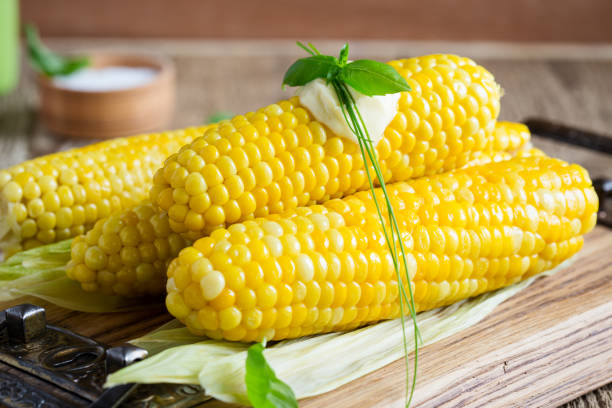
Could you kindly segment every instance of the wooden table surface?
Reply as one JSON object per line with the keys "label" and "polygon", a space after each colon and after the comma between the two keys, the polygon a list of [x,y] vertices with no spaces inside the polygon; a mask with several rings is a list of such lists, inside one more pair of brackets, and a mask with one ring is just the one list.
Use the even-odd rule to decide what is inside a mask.
{"label": "wooden table surface", "polygon": [[[501,119],[517,121],[537,116],[596,131],[612,134],[612,46],[553,46],[497,44],[374,42],[359,42],[352,45],[352,58],[366,57],[384,60],[436,52],[452,52],[472,57],[493,72],[505,92],[502,102]],[[81,40],[62,39],[49,42],[57,49],[84,50],[99,49],[143,53],[160,53],[172,56],[176,64],[178,81],[178,103],[172,127],[182,127],[202,123],[210,114],[220,111],[243,113],[289,95],[289,91],[281,91],[280,81],[286,68],[301,53],[292,43],[283,41],[209,42]],[[0,98],[0,167],[6,167],[31,157],[87,143],[49,134],[37,120],[36,109],[37,98],[30,72],[25,69],[20,85],[14,93]],[[118,315],[96,315],[73,312],[49,305],[49,321],[111,344],[121,343],[153,329],[170,318],[161,308]],[[534,144],[551,155],[581,164],[588,169],[592,177],[604,176],[612,177],[612,158],[595,152],[551,142],[534,137]],[[573,407],[612,406],[612,387],[609,385],[567,405]],[[560,390],[557,398],[549,398],[547,406],[558,405],[606,383],[600,380],[571,390]],[[612,245],[612,231],[599,227],[588,242],[595,241],[604,247]],[[606,257],[601,264],[604,271],[602,286],[612,281],[612,256],[603,251],[597,255]],[[340,46],[339,42],[321,42],[322,51],[335,53]]]}

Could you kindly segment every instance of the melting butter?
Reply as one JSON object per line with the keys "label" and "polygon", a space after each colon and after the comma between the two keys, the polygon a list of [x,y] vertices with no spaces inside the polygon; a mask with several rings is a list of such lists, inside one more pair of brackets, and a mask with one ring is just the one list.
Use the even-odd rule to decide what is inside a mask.
{"label": "melting butter", "polygon": [[[346,122],[338,99],[332,86],[327,84],[324,79],[317,79],[297,89],[296,94],[299,98],[302,105],[309,109],[315,119],[329,127],[333,132],[358,144],[357,139]],[[357,107],[369,132],[370,138],[375,147],[383,136],[386,128],[396,115],[398,110],[399,93],[383,95],[367,96],[358,92],[349,86],[349,90],[354,98]]]}

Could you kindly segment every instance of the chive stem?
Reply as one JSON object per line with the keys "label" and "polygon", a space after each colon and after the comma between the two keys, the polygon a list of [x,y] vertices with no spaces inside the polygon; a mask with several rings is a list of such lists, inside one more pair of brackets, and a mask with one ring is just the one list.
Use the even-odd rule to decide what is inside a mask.
{"label": "chive stem", "polygon": [[[385,180],[374,152],[374,146],[362,116],[346,83],[336,78],[332,81],[332,85],[341,105],[344,117],[351,131],[356,135],[364,163],[364,167],[368,180],[370,189],[387,245],[391,254],[397,279],[400,304],[400,317],[402,325],[403,343],[405,352],[406,378],[406,408],[411,404],[416,386],[416,380],[418,361],[418,345],[421,338],[416,317],[416,309],[403,241],[399,227],[388,192],[386,188]],[[405,324],[404,306],[407,306],[413,322],[414,330],[414,339],[415,353],[412,380],[410,384],[407,336]],[[391,228],[390,234],[385,224],[385,218],[375,193],[374,185],[370,168],[371,164],[384,197],[387,211],[388,221]],[[398,248],[401,253],[401,260],[403,264],[408,290],[408,295],[402,283],[400,265],[398,258]]]}

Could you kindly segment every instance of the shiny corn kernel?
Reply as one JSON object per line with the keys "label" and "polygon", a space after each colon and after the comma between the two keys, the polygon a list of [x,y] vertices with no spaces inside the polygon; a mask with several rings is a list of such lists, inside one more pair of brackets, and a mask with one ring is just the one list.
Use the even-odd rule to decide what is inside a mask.
{"label": "shiny corn kernel", "polygon": [[[85,237],[77,237],[72,245],[71,260],[68,269],[68,276],[83,284],[89,282],[81,280],[76,270],[85,267],[96,277],[97,274],[98,290],[108,294],[115,294],[128,297],[160,294],[164,289],[166,263],[176,256],[189,243],[170,230],[168,215],[158,214],[150,203],[145,203],[116,214],[106,219],[99,221]],[[184,259],[193,263],[201,256],[198,250],[192,249],[186,252],[192,254]],[[183,290],[188,285],[192,275],[185,274],[187,282],[176,280]]]}
{"label": "shiny corn kernel", "polygon": [[[175,204],[183,204],[184,197],[171,191],[183,188],[193,197],[201,197],[189,204],[191,210],[203,216],[204,226],[197,217],[184,218],[182,212],[173,212],[170,216],[174,230],[192,237],[202,236],[215,228],[252,218],[290,211],[298,206],[319,202],[369,188],[360,149],[355,144],[335,135],[309,115],[299,103],[299,97],[288,101],[282,101],[247,115],[240,115],[183,148],[182,153],[170,157],[166,162],[160,176],[155,178],[151,200],[166,212]],[[383,176],[388,183],[439,173],[488,157],[493,149],[516,150],[528,141],[529,133],[518,125],[503,123],[496,127],[500,90],[491,74],[468,59],[443,55],[389,62],[406,78],[415,91],[402,94],[396,117],[390,124],[376,148]],[[475,74],[468,74],[466,66]]]}
{"label": "shiny corn kernel", "polygon": [[[197,335],[200,325],[212,330],[223,330],[218,336],[245,341],[267,336],[277,340],[308,334],[353,328],[370,322],[397,317],[399,313],[399,285],[412,285],[417,310],[428,310],[508,285],[552,267],[578,251],[582,243],[581,228],[592,228],[591,220],[597,205],[585,204],[592,190],[581,171],[560,161],[542,156],[523,156],[503,162],[485,164],[405,183],[388,184],[387,189],[398,209],[396,217],[404,238],[407,271],[401,258],[399,281],[378,222],[378,213],[368,191],[313,206],[232,225],[196,242],[196,246],[185,254],[201,252],[203,257],[181,256],[170,264],[168,273],[175,281],[168,297],[179,318]],[[186,307],[198,307],[198,324],[186,317],[185,310],[176,299],[185,299]],[[529,182],[536,194],[525,194],[525,200],[514,200],[525,188],[518,178]],[[198,278],[203,297],[194,296],[193,286]],[[537,216],[545,221],[538,223],[532,222]],[[181,278],[187,270],[191,279]]]}
{"label": "shiny corn kernel", "polygon": [[193,172],[187,176],[185,184],[185,190],[189,195],[193,196],[197,196],[206,192],[207,186],[203,176],[199,173]]}
{"label": "shiny corn kernel", "polygon": [[201,279],[200,284],[202,288],[203,297],[207,300],[211,300],[218,296],[222,291],[225,286],[225,278],[219,271],[213,271],[206,275]]}
{"label": "shiny corn kernel", "polygon": [[[3,171],[0,183],[0,209],[5,201],[16,203],[8,217],[0,216],[0,224],[5,223],[12,217],[19,222],[5,233],[4,225],[0,226],[0,250],[9,245],[22,249],[32,233],[32,224],[26,220],[40,222],[40,228],[41,240],[28,240],[28,247],[64,239],[83,233],[99,219],[133,205],[146,198],[155,170],[161,166],[166,158],[183,144],[191,142],[198,130],[194,128],[181,131],[137,136],[127,139],[118,139],[34,159]],[[96,287],[88,285],[88,290],[101,289],[100,284]],[[25,222],[25,231],[21,231]]]}

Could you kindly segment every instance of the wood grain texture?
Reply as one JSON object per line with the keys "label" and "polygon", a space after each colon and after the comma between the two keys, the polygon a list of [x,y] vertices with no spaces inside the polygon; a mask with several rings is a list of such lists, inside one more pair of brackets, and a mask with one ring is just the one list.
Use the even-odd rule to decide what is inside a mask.
{"label": "wood grain texture", "polygon": [[502,41],[567,41],[571,42],[612,41],[612,28],[608,22],[612,9],[612,3],[607,0],[498,0],[494,2],[486,0],[464,0],[459,2],[452,0],[417,1],[377,0],[329,1],[323,0],[295,1],[273,0],[129,0],[21,0],[24,21],[36,22],[44,35],[59,36],[158,37],[249,38],[297,38],[307,40],[319,38],[362,39],[414,39],[437,40],[442,39],[456,41],[482,39]]}
{"label": "wood grain texture", "polygon": [[[612,381],[611,333],[612,269],[612,232],[599,227],[589,235],[576,263],[565,272],[554,277],[539,280],[524,292],[504,303],[493,314],[473,328],[438,343],[425,347],[421,356],[417,400],[420,406],[475,406],[556,406]],[[612,90],[612,54],[606,49],[587,60],[592,48],[569,48],[559,54],[559,49],[505,45],[476,46],[463,44],[414,44],[365,42],[352,45],[355,58],[366,57],[384,60],[424,53],[453,51],[478,56],[477,60],[492,71],[505,90],[501,118],[518,121],[528,116],[540,116],[612,135],[612,104],[607,103]],[[199,42],[117,42],[69,40],[51,42],[52,46],[66,49],[78,44],[81,49],[116,49],[141,52],[154,50],[173,57],[177,67],[178,105],[172,126],[180,127],[202,123],[211,113],[220,110],[240,113],[252,110],[290,94],[281,90],[279,83],[284,71],[300,52],[285,42],[258,42],[254,51],[251,43]],[[52,135],[39,124],[33,112],[37,104],[32,78],[25,74],[15,94],[0,98],[0,167],[11,165],[28,157],[65,149],[85,143]],[[48,309],[49,321],[115,345],[143,334],[169,320],[170,316],[160,307],[129,313],[96,315],[68,311],[36,300]],[[402,362],[397,362],[336,391],[301,402],[304,407],[386,406],[401,405],[404,378]],[[607,156],[535,138],[535,144],[552,155],[584,165],[594,176],[612,176],[612,160]],[[594,407],[602,406],[602,398],[586,397],[596,402],[571,407]],[[338,43],[323,43],[324,52],[335,52]],[[495,400],[482,401],[483,394]],[[217,403],[209,406],[227,406]]]}

